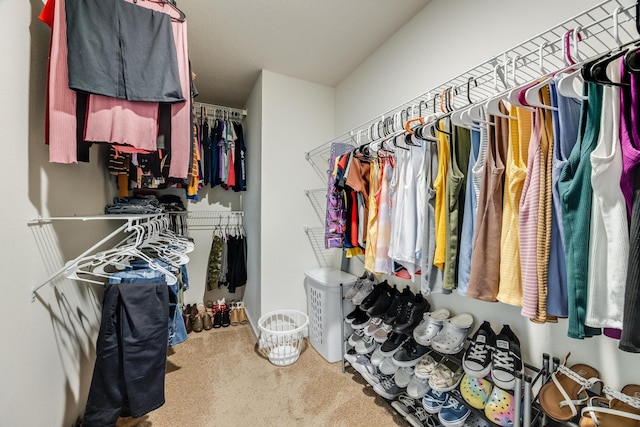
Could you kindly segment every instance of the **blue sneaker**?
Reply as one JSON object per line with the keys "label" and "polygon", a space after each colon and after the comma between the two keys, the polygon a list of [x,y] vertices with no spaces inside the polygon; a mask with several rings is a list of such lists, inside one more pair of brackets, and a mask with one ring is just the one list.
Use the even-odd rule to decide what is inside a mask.
{"label": "blue sneaker", "polygon": [[422,399],[422,404],[424,408],[427,412],[431,414],[435,414],[439,412],[441,408],[447,399],[447,393],[434,390],[430,389]]}
{"label": "blue sneaker", "polygon": [[441,423],[447,427],[462,427],[465,421],[471,413],[470,409],[463,405],[456,399],[450,396],[442,406],[438,416]]}

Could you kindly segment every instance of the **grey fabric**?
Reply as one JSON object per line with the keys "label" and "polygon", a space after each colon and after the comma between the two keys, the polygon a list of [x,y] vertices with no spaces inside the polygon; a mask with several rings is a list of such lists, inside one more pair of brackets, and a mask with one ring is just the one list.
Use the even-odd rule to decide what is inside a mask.
{"label": "grey fabric", "polygon": [[74,90],[134,101],[144,101],[173,103],[185,101],[180,84],[176,49],[169,15],[141,7],[122,0],[66,0],[69,87]]}

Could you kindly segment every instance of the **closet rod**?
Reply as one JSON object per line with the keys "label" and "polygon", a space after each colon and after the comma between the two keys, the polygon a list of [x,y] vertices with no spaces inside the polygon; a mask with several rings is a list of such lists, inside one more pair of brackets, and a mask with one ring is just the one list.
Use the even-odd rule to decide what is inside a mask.
{"label": "closet rod", "polygon": [[[62,217],[40,218],[30,221],[27,225],[41,225],[50,222],[60,220],[79,220],[83,221],[94,220],[111,220],[115,219],[128,221],[116,229],[92,246],[76,257],[74,260],[69,262],[72,263],[83,257],[87,256],[96,250],[105,243],[112,239],[119,234],[128,230],[135,222],[147,222],[151,220],[160,218],[166,214],[135,215],[98,215],[70,217]],[[35,301],[37,291],[48,284],[65,271],[68,264],[66,264],[50,276],[43,282],[33,289],[31,295],[31,302]]]}
{"label": "closet rod", "polygon": [[247,110],[224,106],[212,104],[203,103],[199,102],[194,102],[193,106],[196,110],[196,114],[199,115],[203,107],[207,112],[207,116],[213,118],[224,118],[222,117],[216,117],[216,112],[227,113],[225,118],[232,119],[243,119],[247,114]]}
{"label": "closet rod", "polygon": [[[622,0],[606,0],[519,44],[495,56],[419,96],[392,109],[313,149],[305,154],[307,159],[327,152],[332,142],[345,142],[354,145],[370,141],[367,136],[371,127],[382,122],[391,120],[403,112],[417,116],[421,113],[441,113],[439,107],[439,98],[446,88],[456,88],[458,93],[453,100],[459,108],[461,102],[468,106],[467,95],[476,103],[487,99],[497,92],[509,87],[505,70],[510,71],[509,62],[517,61],[517,77],[520,83],[537,78],[542,74],[537,60],[540,46],[544,44],[543,53],[546,71],[562,68],[565,64],[563,58],[557,55],[562,49],[565,33],[571,30],[579,29],[582,40],[577,43],[582,58],[595,56],[616,47],[617,43],[611,32],[613,25],[613,12],[618,7],[620,37],[622,44],[639,38],[635,28],[635,15],[628,12],[635,7],[635,3],[624,5]],[[498,88],[494,87],[494,72]],[[572,43],[571,49],[575,48]]]}

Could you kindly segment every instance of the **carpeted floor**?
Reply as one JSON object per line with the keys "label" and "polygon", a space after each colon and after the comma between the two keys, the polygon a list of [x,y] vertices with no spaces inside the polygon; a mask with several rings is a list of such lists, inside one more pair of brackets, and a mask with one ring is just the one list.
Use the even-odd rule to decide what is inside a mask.
{"label": "carpeted floor", "polygon": [[195,427],[226,426],[407,426],[406,421],[400,416],[351,368],[343,375],[340,363],[329,364],[309,344],[295,364],[277,368],[255,351],[255,339],[248,324],[190,334],[189,339],[169,352],[167,367],[165,405],[142,419],[136,420],[121,420],[119,426],[160,427],[191,426]]}

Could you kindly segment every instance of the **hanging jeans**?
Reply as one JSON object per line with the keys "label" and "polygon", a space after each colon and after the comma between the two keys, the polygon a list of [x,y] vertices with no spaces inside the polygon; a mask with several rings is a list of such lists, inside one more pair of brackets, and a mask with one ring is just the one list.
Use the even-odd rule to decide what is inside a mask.
{"label": "hanging jeans", "polygon": [[163,405],[165,400],[164,393],[164,383],[166,364],[167,336],[167,319],[169,315],[169,293],[167,284],[156,278],[142,278],[128,272],[123,272],[121,277],[115,279],[122,283],[110,283],[105,286],[101,324],[97,342],[95,366],[83,423],[84,427],[101,427],[115,425],[119,416],[139,417]]}

